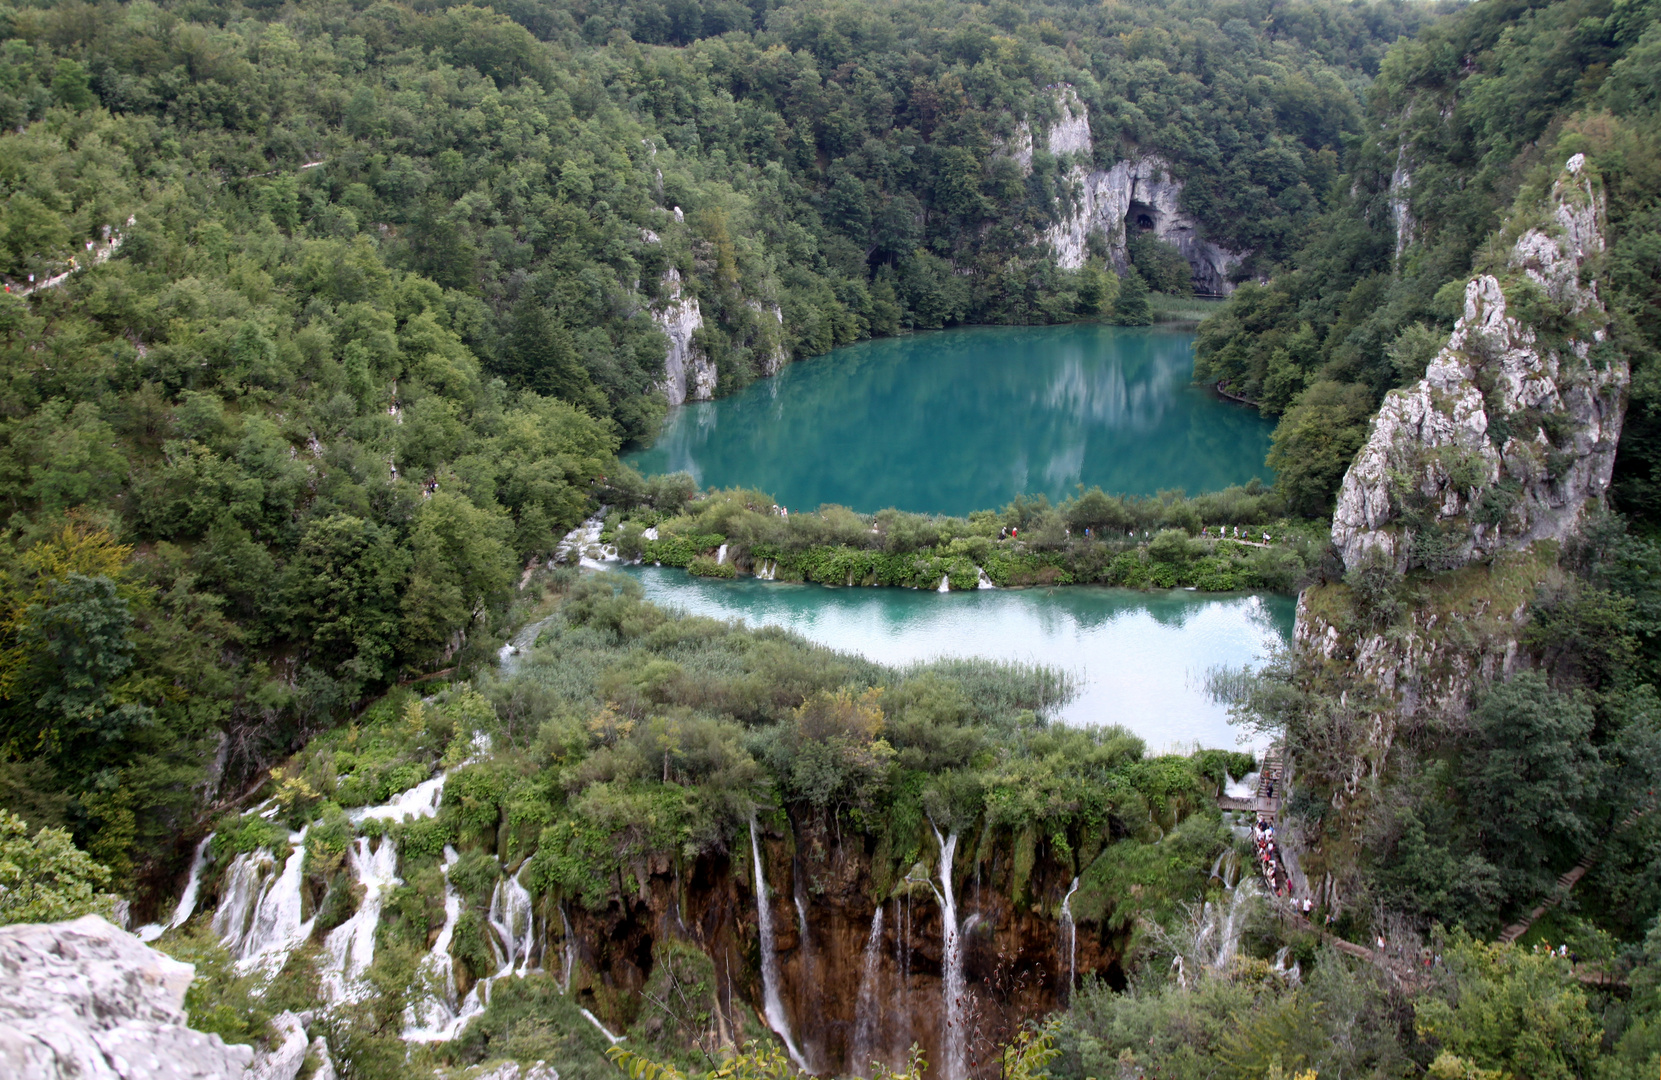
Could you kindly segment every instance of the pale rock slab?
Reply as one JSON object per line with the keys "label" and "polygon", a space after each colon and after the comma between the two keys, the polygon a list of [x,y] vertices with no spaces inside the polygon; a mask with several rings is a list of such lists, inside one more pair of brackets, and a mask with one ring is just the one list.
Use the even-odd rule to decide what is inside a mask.
{"label": "pale rock slab", "polygon": [[194,975],[194,966],[173,960],[96,915],[54,924],[23,924],[0,928],[0,1075],[41,1080],[178,1080],[243,1078],[255,1056],[252,1047],[226,1044],[217,1036],[190,1030],[183,1006],[185,993]]}

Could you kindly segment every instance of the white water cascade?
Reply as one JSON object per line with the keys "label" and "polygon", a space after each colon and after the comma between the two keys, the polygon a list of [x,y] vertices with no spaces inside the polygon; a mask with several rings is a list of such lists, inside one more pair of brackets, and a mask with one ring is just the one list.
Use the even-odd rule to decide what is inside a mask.
{"label": "white water cascade", "polygon": [[949,575],[943,575],[940,583],[936,591],[942,593],[948,593],[950,590],[950,584]]}
{"label": "white water cascade", "polygon": [[958,838],[955,832],[943,837],[930,822],[940,847],[939,886],[935,891],[941,910],[943,934],[944,1059],[942,1073],[944,1080],[966,1080],[965,1004],[965,984],[961,936],[952,881],[952,870]]}
{"label": "white water cascade", "polygon": [[391,797],[387,803],[376,806],[354,808],[346,812],[348,820],[355,824],[371,819],[399,821],[436,816],[441,803],[446,774],[441,773]]}
{"label": "white water cascade", "polygon": [[564,937],[562,952],[562,994],[569,995],[571,982],[577,959],[577,948],[572,928],[567,915],[563,901],[560,906],[560,912]]}
{"label": "white water cascade", "polygon": [[1218,857],[1212,869],[1212,876],[1220,879],[1224,887],[1223,896],[1215,901],[1207,900],[1191,917],[1191,933],[1188,951],[1192,960],[1215,972],[1224,972],[1236,956],[1247,917],[1258,896],[1256,878],[1251,875],[1240,881],[1238,858],[1231,848]]}
{"label": "white water cascade", "polygon": [[195,850],[185,888],[169,921],[165,924],[149,924],[140,928],[137,933],[141,941],[149,942],[154,940],[167,930],[181,927],[194,913],[200,890],[201,878],[207,862],[207,855],[215,834],[211,832],[200,841]]}
{"label": "white water cascade", "polygon": [[755,576],[757,580],[776,581],[777,560],[767,559],[757,563],[755,569]]}
{"label": "white water cascade", "polygon": [[325,1000],[331,1003],[360,1000],[366,991],[361,979],[373,961],[376,933],[386,894],[402,882],[397,876],[398,857],[396,843],[389,837],[382,837],[377,847],[371,837],[357,837],[349,851],[349,860],[358,883],[364,890],[357,909],[351,917],[327,934],[320,963],[320,989]]}
{"label": "white water cascade", "polygon": [[996,587],[983,568],[977,566],[977,589],[995,589]]}
{"label": "white water cascade", "polygon": [[724,543],[718,547],[716,561],[717,565],[721,565],[725,563],[728,550],[728,545]]}
{"label": "white water cascade", "polygon": [[[484,1012],[489,1002],[492,984],[512,974],[522,977],[529,971],[534,938],[534,920],[530,895],[516,876],[497,880],[487,918],[495,934],[489,940],[494,954],[500,962],[497,972],[476,981],[450,1020],[442,1025],[432,1025],[418,1041],[435,1042],[452,1040],[474,1018]],[[405,1039],[417,1040],[406,1032]]]}
{"label": "white water cascade", "polygon": [[488,919],[501,942],[504,957],[501,969],[496,973],[498,978],[510,973],[522,976],[531,969],[531,955],[534,943],[534,917],[531,896],[519,879],[526,867],[522,865],[518,874],[510,878],[505,876],[497,881],[493,894]]}
{"label": "white water cascade", "polygon": [[1074,877],[1062,903],[1060,911],[1060,927],[1067,954],[1067,969],[1068,973],[1067,992],[1069,1000],[1076,981],[1076,926],[1070,907],[1070,899],[1079,887],[1079,877]]}
{"label": "white water cascade", "polygon": [[269,978],[281,970],[291,952],[310,937],[314,919],[302,920],[301,873],[305,856],[304,840],[307,829],[289,835],[290,850],[280,873],[273,874],[276,860],[264,849],[240,855],[233,861],[212,927],[224,946],[236,960],[236,969],[243,974],[258,972]]}
{"label": "white water cascade", "polygon": [[880,949],[883,925],[883,905],[878,904],[874,913],[870,932],[863,953],[855,1016],[855,1029],[848,1067],[849,1075],[866,1077],[873,1062],[882,1007],[879,997],[880,964]]}
{"label": "white water cascade", "polygon": [[441,869],[445,883],[444,902],[445,922],[431,948],[418,967],[418,980],[430,993],[405,1008],[403,1039],[413,1042],[435,1042],[451,1040],[458,1031],[454,969],[450,948],[461,907],[461,897],[450,881],[448,874],[460,857],[452,846],[446,845]]}
{"label": "white water cascade", "polygon": [[763,986],[764,1018],[769,1026],[783,1041],[793,1063],[804,1072],[811,1072],[793,1040],[779,991],[780,978],[771,909],[767,901],[767,887],[761,855],[759,835],[756,819],[752,816],[749,823],[753,857],[754,879],[760,941],[760,957]]}
{"label": "white water cascade", "polygon": [[591,1011],[585,1008],[579,1008],[579,1012],[602,1033],[605,1038],[614,1046],[622,1042],[626,1037],[613,1034]]}

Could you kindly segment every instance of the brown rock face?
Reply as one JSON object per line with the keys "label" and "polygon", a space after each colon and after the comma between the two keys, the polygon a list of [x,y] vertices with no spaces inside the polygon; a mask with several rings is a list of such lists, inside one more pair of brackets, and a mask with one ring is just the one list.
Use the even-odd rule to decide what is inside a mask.
{"label": "brown rock face", "polygon": [[[925,850],[923,864],[888,887],[880,905],[873,854],[859,837],[838,837],[810,824],[796,823],[789,834],[763,832],[763,855],[780,977],[779,993],[794,1041],[807,1064],[817,1075],[869,1075],[872,1060],[898,1067],[915,1042],[940,1077],[947,1057],[944,936],[935,851]],[[962,1039],[967,1077],[996,1075],[996,1051],[1022,1024],[1066,1005],[1070,964],[1075,982],[1094,972],[1121,986],[1119,941],[1103,941],[1095,925],[1082,922],[1071,935],[1059,916],[1072,871],[1041,858],[1024,884],[1024,903],[1012,900],[1013,844],[988,835],[958,852],[953,875],[961,933],[964,979]],[[582,999],[616,1030],[633,1024],[659,948],[666,938],[692,943],[713,962],[715,1016],[706,1037],[712,1043],[727,1042],[764,1008],[757,911],[748,850],[701,858],[691,867],[651,866],[645,888],[599,912],[572,911],[573,934],[584,975],[575,982]],[[549,942],[545,955],[559,956],[560,942]]]}

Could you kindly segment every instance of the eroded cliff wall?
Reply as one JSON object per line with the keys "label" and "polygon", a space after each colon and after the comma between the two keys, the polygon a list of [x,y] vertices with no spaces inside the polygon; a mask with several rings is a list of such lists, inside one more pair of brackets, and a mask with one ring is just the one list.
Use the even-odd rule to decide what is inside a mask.
{"label": "eroded cliff wall", "polygon": [[[1145,229],[1176,247],[1191,266],[1194,289],[1202,294],[1227,295],[1235,286],[1228,275],[1244,258],[1203,238],[1197,222],[1180,209],[1181,182],[1173,178],[1169,162],[1157,155],[1147,155],[1116,163],[1105,171],[1091,166],[1093,147],[1087,106],[1070,87],[1058,90],[1059,119],[1045,131],[1046,147],[1052,155],[1072,159],[1066,177],[1072,193],[1069,208],[1041,237],[1053,249],[1059,266],[1066,269],[1082,268],[1088,257],[1089,236],[1098,233],[1107,244],[1118,270],[1128,268],[1127,229]],[[1023,124],[1008,153],[1029,170],[1033,144],[1029,127]]]}

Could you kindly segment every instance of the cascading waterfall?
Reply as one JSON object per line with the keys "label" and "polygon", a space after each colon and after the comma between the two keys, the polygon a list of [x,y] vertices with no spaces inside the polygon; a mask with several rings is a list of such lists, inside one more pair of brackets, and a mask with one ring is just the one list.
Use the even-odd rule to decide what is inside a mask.
{"label": "cascading waterfall", "polygon": [[226,893],[214,918],[214,930],[236,961],[236,969],[243,974],[258,972],[268,977],[280,971],[292,951],[309,938],[315,918],[302,921],[302,871],[305,855],[304,839],[307,829],[289,835],[290,851],[279,874],[271,876],[276,861],[264,850],[239,855],[230,869]]}
{"label": "cascading waterfall", "polygon": [[599,1030],[606,1039],[614,1046],[622,1042],[626,1037],[613,1034],[591,1011],[585,1008],[579,1008],[579,1012],[595,1027]]}
{"label": "cascading waterfall", "polygon": [[199,843],[194,853],[186,885],[167,928],[177,928],[183,925],[194,913],[199,894],[202,875],[207,863],[207,856],[215,834],[210,832]]}
{"label": "cascading waterfall", "polygon": [[776,580],[777,560],[771,559],[766,559],[757,564],[755,576],[758,580],[765,580],[769,581]]}
{"label": "cascading waterfall", "polygon": [[760,841],[756,819],[752,816],[749,823],[754,872],[754,889],[756,897],[760,946],[760,957],[763,988],[764,1018],[769,1026],[783,1041],[793,1063],[804,1072],[811,1072],[794,1042],[780,996],[779,985],[780,979],[771,909],[767,901],[767,887],[761,855]]}
{"label": "cascading waterfall", "polygon": [[567,915],[563,901],[559,907],[564,937],[562,952],[562,994],[569,995],[572,976],[575,969],[577,957],[577,948],[572,928]]}
{"label": "cascading waterfall", "polygon": [[[1206,901],[1193,918],[1193,929],[1188,951],[1192,959],[1215,972],[1224,972],[1235,957],[1248,913],[1258,894],[1255,876],[1240,880],[1238,858],[1231,848],[1220,855],[1212,867],[1212,877],[1222,880],[1225,895],[1218,901]],[[1186,978],[1186,964],[1181,972]]]}
{"label": "cascading waterfall", "polygon": [[207,854],[215,834],[211,832],[198,843],[194,853],[185,888],[169,921],[165,924],[149,924],[138,929],[137,934],[141,941],[149,942],[154,940],[167,930],[181,927],[194,913],[199,894],[202,875],[207,863]]}
{"label": "cascading waterfall", "polygon": [[432,993],[407,1005],[405,1010],[403,1038],[407,1041],[426,1042],[448,1041],[457,1032],[453,1026],[457,1019],[454,968],[450,948],[461,907],[461,897],[450,881],[449,873],[460,857],[453,846],[446,845],[441,870],[444,877],[444,901],[445,921],[433,945],[418,967],[418,981]]}
{"label": "cascading waterfall", "polygon": [[1076,981],[1076,927],[1070,907],[1070,899],[1079,887],[1079,877],[1074,877],[1061,905],[1060,914],[1061,931],[1067,954],[1067,964],[1068,976],[1067,991],[1069,1000]]}
{"label": "cascading waterfall", "polygon": [[530,895],[516,876],[497,880],[487,918],[495,935],[488,939],[500,965],[494,974],[476,980],[450,1022],[421,1041],[447,1041],[455,1037],[475,1017],[483,1013],[489,1003],[491,986],[501,978],[515,974],[521,977],[529,971],[534,937],[534,922]]}
{"label": "cascading waterfall", "polygon": [[950,590],[950,584],[949,575],[943,575],[940,583],[936,591],[942,593],[948,593]]}
{"label": "cascading waterfall", "polygon": [[376,806],[360,807],[347,811],[347,819],[356,825],[370,819],[398,821],[436,816],[441,803],[446,774],[441,773],[392,797],[387,803]]}
{"label": "cascading waterfall", "polygon": [[517,875],[498,879],[492,898],[488,919],[501,941],[504,954],[503,967],[496,973],[498,978],[510,973],[522,976],[530,970],[531,954],[534,942],[534,919],[531,895],[519,880],[526,867],[522,865]]}
{"label": "cascading waterfall", "polygon": [[398,860],[396,844],[390,837],[382,837],[377,847],[370,837],[357,837],[349,851],[349,858],[358,883],[364,891],[355,914],[325,936],[320,976],[321,989],[325,1000],[334,1003],[360,999],[365,991],[360,980],[373,961],[376,933],[386,894],[402,882],[396,875]]}
{"label": "cascading waterfall", "polygon": [[718,547],[716,561],[717,565],[721,565],[725,563],[728,550],[728,545],[724,543]]}
{"label": "cascading waterfall", "polygon": [[883,905],[878,904],[874,913],[870,932],[862,956],[861,975],[856,1002],[855,1029],[848,1069],[849,1075],[866,1076],[871,1065],[877,1042],[877,1028],[881,1010],[879,995],[880,966],[881,960],[880,949],[883,924]]}
{"label": "cascading waterfall", "polygon": [[960,930],[952,881],[952,871],[958,838],[954,831],[945,837],[931,824],[940,847],[939,888],[935,890],[941,910],[943,930],[944,1058],[942,1073],[946,1080],[964,1080],[966,1071],[965,1006],[965,985]]}
{"label": "cascading waterfall", "polygon": [[977,589],[995,589],[996,587],[983,568],[977,566]]}

